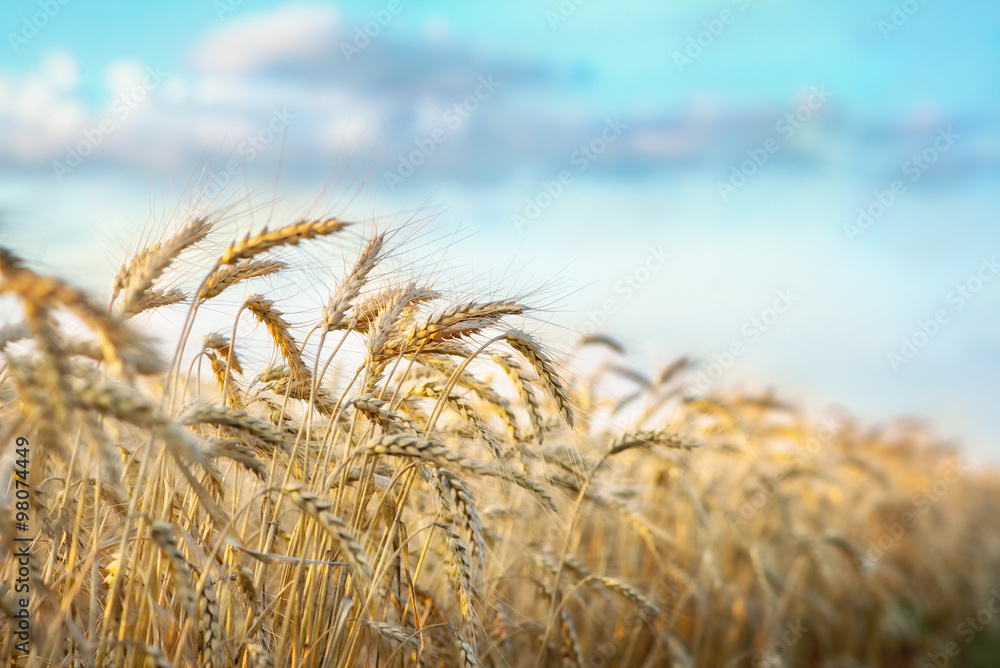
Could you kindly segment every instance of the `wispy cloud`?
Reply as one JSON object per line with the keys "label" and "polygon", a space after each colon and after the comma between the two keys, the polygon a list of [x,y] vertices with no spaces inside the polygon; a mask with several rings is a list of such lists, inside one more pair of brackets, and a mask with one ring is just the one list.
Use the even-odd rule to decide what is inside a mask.
{"label": "wispy cloud", "polygon": [[[404,36],[387,30],[362,51],[345,55],[344,45],[355,45],[365,24],[354,25],[330,6],[292,5],[228,17],[198,37],[181,69],[164,73],[162,85],[142,87],[145,73],[159,64],[119,61],[107,68],[104,78],[109,102],[104,108],[88,108],[79,87],[79,68],[71,53],[51,52],[33,72],[0,72],[0,166],[45,169],[67,160],[77,147],[86,152],[87,168],[188,168],[207,152],[225,155],[264,128],[277,109],[288,109],[295,117],[282,140],[286,155],[301,168],[326,169],[347,142],[377,144],[382,151],[384,169],[391,170],[414,150],[414,143],[442,128],[449,132],[436,151],[426,156],[414,180],[506,178],[518,174],[545,176],[563,169],[570,155],[591,140],[608,118],[571,94],[577,84],[574,68],[492,54],[446,34]],[[930,106],[895,119],[849,115],[834,89],[832,98],[789,131],[788,119],[820,82],[803,88],[783,104],[735,105],[709,99],[672,108],[621,107],[620,115],[630,128],[592,167],[596,173],[631,174],[698,169],[707,180],[724,182],[770,137],[778,142],[762,169],[808,171],[842,170],[873,182],[892,177],[903,161],[940,127],[951,126],[964,138],[918,187],[1000,171],[1000,129],[993,115],[952,117]],[[457,123],[449,123],[449,115],[473,98],[483,76],[500,86]],[[278,150],[260,163],[273,168]],[[100,142],[88,141],[103,125]]]}

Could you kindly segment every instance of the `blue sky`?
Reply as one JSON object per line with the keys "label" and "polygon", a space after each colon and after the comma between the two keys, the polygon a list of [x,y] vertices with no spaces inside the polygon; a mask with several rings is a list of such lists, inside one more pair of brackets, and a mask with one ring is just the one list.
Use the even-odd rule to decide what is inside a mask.
{"label": "blue sky", "polygon": [[[207,165],[208,182],[222,183],[231,157],[233,183],[272,184],[281,163],[280,191],[290,199],[315,197],[334,165],[342,165],[341,192],[353,176],[368,175],[359,211],[411,211],[429,199],[441,226],[460,226],[473,235],[453,252],[461,264],[499,273],[515,268],[521,282],[555,283],[542,334],[563,348],[582,330],[597,328],[626,341],[636,364],[662,364],[685,352],[702,360],[705,371],[736,343],[745,347],[717,383],[753,389],[771,387],[810,407],[840,404],[869,421],[906,413],[928,416],[943,435],[963,440],[978,457],[1000,462],[998,395],[1000,281],[982,280],[1000,246],[1000,8],[995,2],[807,2],[800,0],[650,3],[646,2],[368,3],[177,2],[168,4],[7,2],[0,47],[0,238],[30,258],[100,289],[131,233],[148,221],[151,199],[166,198]],[[893,367],[892,358],[943,308],[947,319],[907,363]],[[797,298],[757,339],[754,324],[787,289]],[[983,285],[960,309],[950,294],[977,278]],[[82,149],[88,152],[71,169],[59,168]],[[656,264],[659,248],[671,258]]]}

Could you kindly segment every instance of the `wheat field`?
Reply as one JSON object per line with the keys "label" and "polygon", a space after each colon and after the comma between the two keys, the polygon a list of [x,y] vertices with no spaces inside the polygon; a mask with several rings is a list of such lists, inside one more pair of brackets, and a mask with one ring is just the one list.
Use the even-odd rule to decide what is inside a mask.
{"label": "wheat field", "polygon": [[[557,354],[533,333],[541,315],[530,294],[467,293],[403,256],[409,228],[354,224],[336,217],[301,218],[257,230],[237,215],[190,211],[171,230],[137,241],[114,276],[109,275],[110,304],[0,249],[0,296],[17,316],[0,328],[0,430],[2,434],[0,644],[12,665],[29,666],[851,666],[998,665],[1000,642],[992,614],[1000,611],[1000,530],[995,516],[1000,480],[994,472],[973,470],[925,427],[903,422],[873,429],[844,415],[809,416],[779,397],[718,390],[696,399],[683,391],[689,360],[665,358],[660,369],[634,369],[615,340],[585,337],[569,355]],[[289,312],[285,300],[304,275],[327,298],[313,310]],[[177,340],[158,340],[157,314],[170,314]],[[604,360],[586,373],[573,361],[582,347]],[[328,260],[322,268],[303,260],[306,247]]]}

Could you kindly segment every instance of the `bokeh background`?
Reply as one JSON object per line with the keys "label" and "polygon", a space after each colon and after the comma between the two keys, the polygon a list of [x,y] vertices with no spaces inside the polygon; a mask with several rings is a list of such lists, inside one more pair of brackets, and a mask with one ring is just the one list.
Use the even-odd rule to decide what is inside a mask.
{"label": "bokeh background", "polygon": [[1000,463],[1000,337],[1000,6],[996,2],[740,0],[660,3],[588,0],[458,3],[390,1],[298,4],[229,0],[146,3],[43,0],[3,3],[0,54],[0,241],[39,265],[104,293],[135,232],[162,220],[192,178],[223,202],[255,193],[311,202],[321,193],[361,217],[436,216],[433,239],[455,240],[451,256],[489,282],[539,287],[545,306],[538,333],[563,351],[582,333],[606,332],[627,346],[629,364],[651,369],[685,353],[700,361],[687,388],[692,394],[722,387],[768,389],[806,407],[842,406],[867,421],[883,421],[898,415],[923,416],[943,435],[965,445],[973,461]]}

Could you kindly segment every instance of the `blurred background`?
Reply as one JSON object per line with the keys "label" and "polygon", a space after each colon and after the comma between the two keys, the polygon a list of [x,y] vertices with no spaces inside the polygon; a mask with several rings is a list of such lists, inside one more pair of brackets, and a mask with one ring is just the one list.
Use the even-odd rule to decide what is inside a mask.
{"label": "blurred background", "polygon": [[691,395],[722,388],[767,389],[810,409],[837,405],[870,422],[910,414],[928,418],[942,436],[966,445],[973,461],[1000,463],[998,388],[1000,369],[1000,4],[993,2],[739,0],[659,3],[587,0],[491,3],[375,2],[289,4],[246,0],[181,0],[165,4],[41,0],[4,3],[0,71],[0,242],[41,266],[105,294],[137,231],[160,225],[194,182],[205,196],[232,204],[256,189],[262,207],[275,192],[291,202],[329,202],[365,219],[437,215],[430,239],[455,240],[456,280],[485,275],[484,284],[541,287],[540,335],[564,351],[582,334],[605,333],[624,343],[630,364],[652,370],[685,353],[699,362],[687,380]]}

